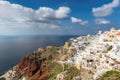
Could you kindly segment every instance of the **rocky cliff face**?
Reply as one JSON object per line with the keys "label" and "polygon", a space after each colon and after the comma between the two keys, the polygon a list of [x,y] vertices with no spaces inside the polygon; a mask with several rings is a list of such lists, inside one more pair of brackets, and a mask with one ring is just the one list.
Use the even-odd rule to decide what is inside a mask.
{"label": "rocky cliff face", "polygon": [[[112,31],[108,31],[94,35],[82,36],[75,39],[71,39],[66,42],[64,46],[55,47],[51,46],[47,46],[46,48],[40,48],[32,53],[32,54],[26,56],[21,59],[20,63],[0,77],[5,77],[6,79],[7,80],[109,80],[107,79],[114,80],[119,80],[120,78],[120,56],[119,58],[120,50],[120,35],[117,33],[120,33],[120,30],[110,30]],[[111,36],[114,35],[113,37]]]}
{"label": "rocky cliff face", "polygon": [[[55,47],[49,46],[46,48],[40,48],[36,51],[30,55],[25,57],[22,59],[21,60],[19,64],[17,65],[16,70],[17,74],[22,75],[21,77],[21,79],[23,75],[27,77],[28,79],[29,80],[48,80],[49,78],[49,76],[48,76],[50,72],[54,66],[52,68],[51,65],[52,64],[58,60],[56,59],[60,57],[56,57],[59,56],[59,52],[58,52],[60,49],[60,47]],[[24,72],[24,74],[21,74],[21,72]],[[56,61],[53,61],[54,60]]]}

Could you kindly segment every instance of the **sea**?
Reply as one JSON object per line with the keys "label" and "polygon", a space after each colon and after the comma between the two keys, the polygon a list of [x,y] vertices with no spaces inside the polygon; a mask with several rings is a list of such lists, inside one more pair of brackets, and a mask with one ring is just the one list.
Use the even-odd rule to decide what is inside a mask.
{"label": "sea", "polygon": [[75,38],[79,36],[77,35],[71,35],[73,36],[69,35],[68,36],[64,35],[66,36],[0,36],[0,73],[2,73],[8,70],[20,62],[20,59],[25,56],[28,55],[34,51],[41,47],[52,46],[60,46],[64,45],[64,44],[67,40],[71,38]]}

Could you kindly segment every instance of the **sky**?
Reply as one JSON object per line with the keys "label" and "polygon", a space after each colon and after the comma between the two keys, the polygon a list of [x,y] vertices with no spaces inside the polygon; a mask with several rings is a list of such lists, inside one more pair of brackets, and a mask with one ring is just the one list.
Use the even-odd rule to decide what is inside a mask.
{"label": "sky", "polygon": [[112,27],[114,27],[118,29],[120,28],[120,0],[0,0],[0,35],[82,35],[93,34],[97,33],[98,29],[104,30],[102,31],[108,30]]}

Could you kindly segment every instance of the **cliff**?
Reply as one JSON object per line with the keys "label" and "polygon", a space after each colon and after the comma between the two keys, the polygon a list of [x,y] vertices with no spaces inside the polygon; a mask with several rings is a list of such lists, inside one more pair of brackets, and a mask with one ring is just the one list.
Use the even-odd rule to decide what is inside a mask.
{"label": "cliff", "polygon": [[21,59],[20,63],[0,77],[5,77],[6,79],[7,80],[109,80],[107,79],[114,80],[119,80],[120,78],[120,54],[120,34],[119,36],[120,30],[111,29],[110,31],[100,32],[98,34],[94,35],[90,35],[78,37],[74,39],[73,38],[67,41],[64,46],[55,47],[53,46],[48,46],[45,48],[39,48],[31,54],[26,56]]}

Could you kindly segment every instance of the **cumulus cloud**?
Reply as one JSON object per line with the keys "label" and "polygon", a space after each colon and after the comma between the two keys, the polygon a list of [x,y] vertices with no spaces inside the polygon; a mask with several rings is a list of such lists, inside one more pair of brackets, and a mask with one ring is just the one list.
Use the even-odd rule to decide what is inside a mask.
{"label": "cumulus cloud", "polygon": [[[21,30],[22,26],[24,28],[29,28],[30,30],[30,27],[38,27],[42,29],[42,28],[51,29],[55,29],[61,27],[61,24],[59,24],[60,22],[61,21],[69,17],[69,14],[71,11],[69,7],[59,7],[58,9],[54,9],[47,7],[40,7],[39,9],[35,10],[34,9],[25,7],[21,5],[16,4],[12,4],[8,1],[0,0],[0,22],[1,28],[0,26],[1,32],[4,28],[4,30],[8,30],[9,33],[8,27],[9,28],[11,27],[10,32],[11,31],[12,31],[11,29],[16,30],[15,28],[17,27],[18,29],[20,28]],[[31,28],[32,30],[34,29],[32,28]]]}
{"label": "cumulus cloud", "polygon": [[55,11],[55,17],[60,19],[68,17],[67,13],[68,14],[72,11],[67,7],[59,7],[59,9]]}
{"label": "cumulus cloud", "polygon": [[89,22],[88,21],[84,21],[80,19],[73,17],[71,17],[71,22],[73,23],[77,23],[81,25],[85,25]]}
{"label": "cumulus cloud", "polygon": [[59,9],[55,10],[51,8],[45,7],[40,7],[39,9],[35,11],[35,15],[39,16],[40,21],[42,19],[63,19],[67,18],[69,13],[70,13],[70,8],[66,7],[59,7]]}
{"label": "cumulus cloud", "polygon": [[102,17],[107,16],[111,14],[112,14],[114,8],[118,7],[120,5],[120,1],[118,0],[113,0],[111,3],[105,4],[103,6],[95,8],[92,9],[93,15],[96,17]]}
{"label": "cumulus cloud", "polygon": [[97,24],[106,24],[104,25],[109,24],[110,24],[110,21],[106,20],[102,18],[98,18],[100,19],[96,19],[95,22]]}

